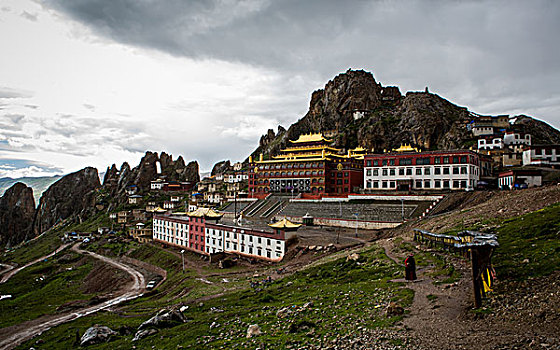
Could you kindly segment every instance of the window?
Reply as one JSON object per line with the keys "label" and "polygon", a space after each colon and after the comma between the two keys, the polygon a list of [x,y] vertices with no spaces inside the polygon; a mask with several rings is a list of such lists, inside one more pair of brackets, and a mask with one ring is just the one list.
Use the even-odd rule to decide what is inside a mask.
{"label": "window", "polygon": [[424,170],[424,174],[426,175],[430,175],[430,167],[425,167]]}
{"label": "window", "polygon": [[383,181],[382,183],[382,187],[385,188],[387,188],[387,181]]}
{"label": "window", "polygon": [[347,173],[346,171],[344,174],[344,177],[348,177],[349,175],[348,171]]}
{"label": "window", "polygon": [[366,166],[369,167],[373,164],[372,163],[371,160],[367,160],[366,162]]}
{"label": "window", "polygon": [[467,156],[461,156],[460,161],[460,162],[464,164],[465,163],[467,163]]}
{"label": "window", "polygon": [[437,167],[435,168],[434,169],[434,174],[436,175],[440,175],[441,173],[441,168]]}
{"label": "window", "polygon": [[374,166],[379,166],[379,161],[378,160],[374,160]]}
{"label": "window", "polygon": [[455,164],[459,163],[459,157],[457,156],[453,156],[453,163]]}
{"label": "window", "polygon": [[395,169],[390,169],[389,171],[391,176],[395,176]]}
{"label": "window", "polygon": [[337,185],[341,185],[342,183],[342,179],[338,179],[337,181]]}
{"label": "window", "polygon": [[454,180],[453,183],[453,188],[459,188],[460,184],[460,182],[458,180]]}
{"label": "window", "polygon": [[371,169],[367,169],[366,174],[366,176],[371,176],[372,174],[372,173]]}
{"label": "window", "polygon": [[372,183],[369,179],[366,184],[366,188],[372,188]]}
{"label": "window", "polygon": [[435,159],[434,157],[434,164],[441,164],[441,159],[440,157],[436,157]]}
{"label": "window", "polygon": [[439,180],[435,180],[434,183],[434,188],[441,188],[441,181]]}
{"label": "window", "polygon": [[425,165],[430,164],[430,158],[419,158],[417,159],[416,160],[416,164],[419,165]]}
{"label": "window", "polygon": [[459,168],[457,167],[453,167],[453,174],[459,174]]}
{"label": "window", "polygon": [[467,168],[468,167],[465,166],[461,167],[461,174],[467,174]]}
{"label": "window", "polygon": [[421,180],[417,180],[415,183],[415,187],[418,188],[422,188],[422,182]]}
{"label": "window", "polygon": [[448,180],[444,180],[443,183],[443,188],[449,188],[450,186],[450,181]]}
{"label": "window", "polygon": [[378,169],[374,169],[373,172],[373,176],[378,176]]}
{"label": "window", "polygon": [[405,170],[402,168],[400,168],[399,171],[399,175],[404,175],[405,174]]}
{"label": "window", "polygon": [[448,175],[450,172],[449,167],[444,167],[443,169],[443,173],[444,175]]}
{"label": "window", "polygon": [[422,168],[416,168],[416,175],[422,175]]}
{"label": "window", "polygon": [[467,186],[466,180],[462,180],[460,183],[460,187],[462,188],[466,188]]}
{"label": "window", "polygon": [[391,181],[390,184],[390,188],[396,188],[396,183],[393,181]]}
{"label": "window", "polygon": [[406,175],[412,175],[412,168],[407,168],[406,171]]}
{"label": "window", "polygon": [[449,157],[443,157],[443,163],[445,164],[449,164]]}
{"label": "window", "polygon": [[386,169],[382,169],[382,174],[383,176],[387,176],[388,174],[388,170]]}
{"label": "window", "polygon": [[394,166],[395,164],[395,159],[390,159],[389,161],[389,165]]}
{"label": "window", "polygon": [[399,164],[402,165],[412,165],[412,159],[410,158],[403,158],[399,160]]}
{"label": "window", "polygon": [[424,188],[430,188],[430,182],[429,180],[425,180],[424,183]]}
{"label": "window", "polygon": [[379,188],[379,183],[380,182],[376,181],[374,182],[373,183],[373,187],[375,188]]}

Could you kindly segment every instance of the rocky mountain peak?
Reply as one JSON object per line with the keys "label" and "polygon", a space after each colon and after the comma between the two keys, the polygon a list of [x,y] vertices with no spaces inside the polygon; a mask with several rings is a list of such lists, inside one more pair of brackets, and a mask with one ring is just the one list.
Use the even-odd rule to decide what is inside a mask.
{"label": "rocky mountain peak", "polygon": [[[384,87],[376,81],[371,73],[361,70],[348,70],[328,82],[325,87],[312,93],[308,112],[284,132],[276,134],[272,129],[262,136],[258,147],[252,154],[255,158],[260,153],[267,155],[274,155],[287,145],[289,140],[297,139],[301,134],[320,132],[333,139],[333,146],[346,150],[360,146],[379,151],[398,147],[405,142],[424,149],[447,149],[468,148],[476,143],[466,126],[472,118],[472,114],[464,107],[458,106],[435,94],[429,93],[427,88],[421,92],[407,92],[404,98],[397,86]],[[560,132],[547,124],[526,116],[518,116],[513,126],[516,130],[533,134],[534,143],[560,143]]]}
{"label": "rocky mountain peak", "polygon": [[26,240],[32,237],[32,226],[35,213],[35,203],[32,189],[19,181],[8,189],[0,199],[0,246],[5,247],[10,247]]}
{"label": "rocky mountain peak", "polygon": [[97,169],[91,167],[87,167],[79,171],[66,175],[49,187],[42,195],[37,210],[33,224],[33,230],[35,234],[39,234],[50,228],[57,223],[72,216],[76,215],[79,219],[90,214],[94,207],[96,198],[96,190],[101,186],[98,174]]}

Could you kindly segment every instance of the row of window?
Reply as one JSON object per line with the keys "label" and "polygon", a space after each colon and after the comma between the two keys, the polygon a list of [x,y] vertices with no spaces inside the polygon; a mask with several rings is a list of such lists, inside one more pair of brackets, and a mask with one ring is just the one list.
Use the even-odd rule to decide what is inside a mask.
{"label": "row of window", "polygon": [[[452,188],[463,189],[467,188],[468,180],[417,180],[413,182],[413,187],[419,189],[423,188],[428,189],[434,188],[435,189],[447,189]],[[398,184],[394,181],[370,181],[372,180],[366,182],[366,188],[371,189],[396,189]],[[470,180],[470,186],[474,188],[474,180]]]}
{"label": "row of window", "polygon": [[304,163],[286,164],[266,165],[257,167],[259,170],[280,169],[284,169],[313,168],[319,168],[324,166],[324,164],[315,162],[316,163]]}
{"label": "row of window", "polygon": [[[432,173],[432,167],[418,167],[414,168],[399,168],[397,169],[393,168],[373,169],[366,169],[366,176],[396,176],[397,172],[399,176],[412,175],[431,175]],[[460,167],[433,167],[433,175],[447,175],[451,172],[456,175],[457,174],[468,174],[468,166],[462,166]],[[474,170],[473,174],[477,175],[477,168],[473,168],[470,170]]]}
{"label": "row of window", "polygon": [[323,170],[319,170],[319,171],[314,170],[312,171],[309,170],[305,171],[284,171],[278,172],[280,171],[272,172],[266,172],[258,174],[255,174],[254,178],[264,178],[274,176],[321,176],[324,174]]}
{"label": "row of window", "polygon": [[377,166],[415,165],[443,164],[465,164],[469,162],[473,163],[473,156],[461,155],[463,156],[436,156],[413,158],[401,158],[379,159],[366,159],[365,163],[366,167]]}

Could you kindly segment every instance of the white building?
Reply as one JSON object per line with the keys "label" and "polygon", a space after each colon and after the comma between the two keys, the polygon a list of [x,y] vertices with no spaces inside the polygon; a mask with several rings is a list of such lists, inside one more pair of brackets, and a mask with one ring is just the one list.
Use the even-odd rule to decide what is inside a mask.
{"label": "white building", "polygon": [[486,136],[493,135],[494,133],[494,128],[493,126],[485,125],[473,125],[471,130],[473,135],[476,137],[481,136]]}
{"label": "white building", "polygon": [[523,151],[523,165],[539,165],[556,167],[560,166],[560,143],[555,145],[533,145],[529,147]]}
{"label": "white building", "polygon": [[160,179],[153,181],[151,181],[150,185],[150,189],[153,190],[161,190],[165,184],[165,183],[167,183]]}
{"label": "white building", "polygon": [[258,230],[244,227],[225,225],[201,219],[205,217],[210,220],[217,219],[221,216],[207,208],[203,208],[183,216],[172,215],[162,216],[156,215],[153,219],[153,240],[159,242],[188,249],[206,255],[224,252],[224,253],[241,255],[271,261],[281,261],[286,251],[286,240],[290,231],[294,231],[301,225],[291,223],[285,219],[270,226],[275,230],[271,231]]}
{"label": "white building", "polygon": [[183,247],[188,247],[189,227],[189,217],[165,216],[154,216],[153,221],[153,239],[171,245]]}
{"label": "white building", "polygon": [[505,146],[527,145],[531,145],[531,135],[529,134],[522,134],[511,132],[506,132],[506,134],[504,134],[504,142]]}
{"label": "white building", "polygon": [[503,149],[504,147],[504,141],[500,138],[492,138],[490,139],[482,138],[478,140],[478,149],[480,150],[484,150]]}
{"label": "white building", "polygon": [[500,173],[498,177],[499,188],[504,189],[508,189],[519,188],[523,186],[530,187],[542,186],[542,176],[539,170],[513,169],[512,170]]}
{"label": "white building", "polygon": [[365,156],[364,163],[364,185],[366,190],[398,190],[402,191],[419,190],[444,190],[454,189],[471,190],[475,188],[480,177],[480,158],[477,153],[470,151],[436,151],[432,152],[414,152],[375,154]]}

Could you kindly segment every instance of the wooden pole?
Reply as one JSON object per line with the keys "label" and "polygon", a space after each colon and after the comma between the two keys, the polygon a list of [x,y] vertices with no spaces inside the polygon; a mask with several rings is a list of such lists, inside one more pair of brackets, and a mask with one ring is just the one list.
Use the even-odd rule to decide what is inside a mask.
{"label": "wooden pole", "polygon": [[482,306],[481,293],[479,274],[479,253],[476,247],[472,247],[471,250],[472,274],[473,283],[473,287],[474,303],[476,309]]}

